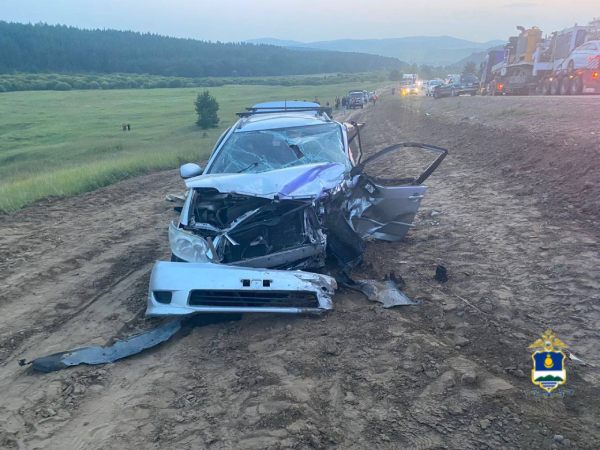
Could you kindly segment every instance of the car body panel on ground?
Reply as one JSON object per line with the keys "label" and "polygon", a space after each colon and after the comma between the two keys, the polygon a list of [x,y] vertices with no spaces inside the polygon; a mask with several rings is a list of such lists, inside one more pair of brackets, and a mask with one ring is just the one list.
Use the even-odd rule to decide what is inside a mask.
{"label": "car body panel on ground", "polygon": [[334,279],[326,275],[299,271],[271,270],[231,266],[208,263],[189,263],[158,261],[154,267],[151,276],[147,312],[147,316],[186,315],[199,312],[210,313],[237,313],[258,312],[281,313],[318,313],[332,308],[331,298],[337,286]]}

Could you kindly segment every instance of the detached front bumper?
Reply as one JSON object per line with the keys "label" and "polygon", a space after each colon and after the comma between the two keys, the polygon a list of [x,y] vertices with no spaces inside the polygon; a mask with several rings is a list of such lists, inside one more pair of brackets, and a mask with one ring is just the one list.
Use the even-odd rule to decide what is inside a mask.
{"label": "detached front bumper", "polygon": [[157,261],[151,273],[146,316],[155,316],[189,315],[195,313],[246,313],[250,312],[269,313],[318,313],[332,309],[332,297],[337,286],[334,279],[326,275],[297,271],[258,269],[209,263],[189,263]]}

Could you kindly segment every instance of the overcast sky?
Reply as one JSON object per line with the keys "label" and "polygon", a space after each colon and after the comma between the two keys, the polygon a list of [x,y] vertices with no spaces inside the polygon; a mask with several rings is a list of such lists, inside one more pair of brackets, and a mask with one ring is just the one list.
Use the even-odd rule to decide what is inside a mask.
{"label": "overcast sky", "polygon": [[0,19],[5,21],[58,23],[87,28],[108,28],[158,33],[171,36],[196,38],[206,40],[236,41],[264,37],[309,41],[345,38],[379,38],[424,35],[449,35],[481,42],[496,39],[504,39],[515,32],[515,25],[531,26],[536,25],[548,32],[567,27],[576,23],[585,24],[595,16],[600,16],[600,0],[540,0],[526,1],[496,0],[304,0],[19,0],[0,0]]}

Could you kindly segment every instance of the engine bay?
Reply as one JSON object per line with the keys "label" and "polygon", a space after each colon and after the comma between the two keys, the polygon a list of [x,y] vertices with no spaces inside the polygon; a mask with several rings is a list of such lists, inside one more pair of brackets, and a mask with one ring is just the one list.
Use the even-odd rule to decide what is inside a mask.
{"label": "engine bay", "polygon": [[271,199],[226,193],[221,193],[213,189],[197,189],[190,208],[190,219],[187,229],[211,242],[220,262],[226,264],[237,263],[299,248],[305,246],[325,246],[325,236],[321,230],[321,224],[316,208],[311,201],[301,200],[285,200]]}

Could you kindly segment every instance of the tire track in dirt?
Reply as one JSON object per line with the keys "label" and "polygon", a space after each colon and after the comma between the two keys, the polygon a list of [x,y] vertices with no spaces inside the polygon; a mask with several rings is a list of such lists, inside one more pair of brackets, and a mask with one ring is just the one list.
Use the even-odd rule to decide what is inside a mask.
{"label": "tire track in dirt", "polygon": [[[0,389],[5,393],[0,411],[0,420],[29,430],[29,435],[36,441],[38,425],[51,434],[70,418],[80,404],[86,381],[94,378],[95,369],[71,372],[55,376],[30,374],[16,365],[16,360],[90,343],[103,343],[108,338],[132,331],[145,324],[139,320],[145,304],[145,296],[151,264],[166,253],[164,226],[173,215],[168,211],[173,207],[162,200],[166,193],[181,190],[181,184],[174,170],[125,181],[101,190],[75,197],[41,202],[13,215],[0,217],[3,232],[0,247],[0,269],[10,286],[3,290],[1,324],[0,355],[4,361],[0,368]],[[99,369],[103,383],[90,383],[97,391],[108,378],[107,371]],[[9,267],[14,259],[22,261],[21,266]],[[10,428],[3,431],[11,436]],[[47,377],[54,379],[48,384]]]}

